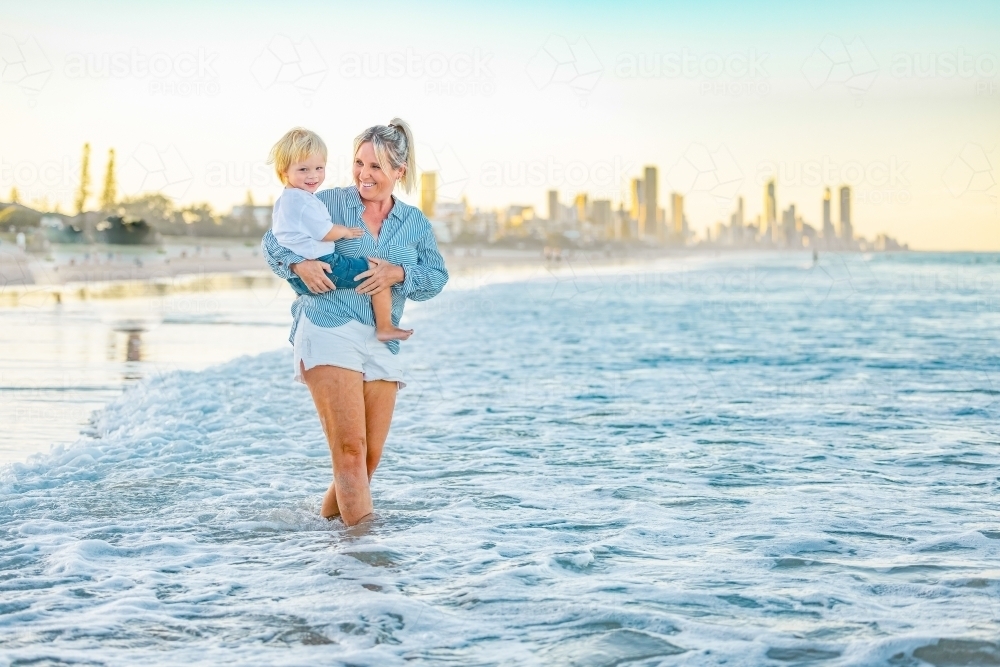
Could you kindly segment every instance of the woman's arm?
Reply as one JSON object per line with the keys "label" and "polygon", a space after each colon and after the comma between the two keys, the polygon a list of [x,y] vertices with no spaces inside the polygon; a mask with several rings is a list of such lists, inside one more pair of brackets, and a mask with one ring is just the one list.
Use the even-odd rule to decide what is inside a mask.
{"label": "woman's arm", "polygon": [[368,271],[358,274],[357,279],[363,281],[357,288],[357,293],[373,295],[390,288],[407,298],[418,301],[427,300],[440,293],[449,277],[444,261],[437,248],[436,240],[431,230],[414,245],[417,252],[417,262],[411,264],[397,265],[380,258],[369,258],[369,262],[373,265]]}
{"label": "woman's arm", "polygon": [[263,253],[273,273],[280,278],[287,280],[293,277],[292,265],[305,261],[306,259],[285,248],[278,243],[271,230],[268,230],[262,238],[261,247]]}
{"label": "woman's arm", "polygon": [[261,245],[262,251],[273,273],[280,278],[287,280],[295,276],[300,277],[312,293],[320,294],[336,288],[325,273],[331,271],[328,264],[315,260],[308,260],[285,248],[279,244],[269,229],[262,239]]}
{"label": "woman's arm", "polygon": [[394,285],[393,289],[403,294],[406,298],[417,301],[428,300],[441,292],[448,280],[449,276],[443,258],[438,249],[436,239],[432,230],[428,229],[427,233],[415,244],[418,256],[416,264],[406,265],[402,267],[406,275],[402,283]]}
{"label": "woman's arm", "polygon": [[448,270],[444,264],[444,260],[437,246],[437,240],[434,236],[434,232],[428,229],[426,234],[417,242],[417,263],[402,267],[407,275],[401,284],[392,287],[400,292],[407,298],[416,301],[425,301],[440,294],[448,280]]}

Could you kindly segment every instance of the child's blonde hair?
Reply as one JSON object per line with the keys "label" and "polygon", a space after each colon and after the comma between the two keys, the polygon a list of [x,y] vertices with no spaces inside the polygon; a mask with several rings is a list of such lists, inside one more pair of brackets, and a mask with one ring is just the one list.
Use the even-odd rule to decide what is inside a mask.
{"label": "child's blonde hair", "polygon": [[296,127],[286,133],[271,149],[267,163],[274,165],[276,174],[283,184],[287,186],[287,172],[291,164],[301,161],[311,155],[320,154],[325,162],[327,158],[327,147],[321,138],[314,132],[300,127]]}

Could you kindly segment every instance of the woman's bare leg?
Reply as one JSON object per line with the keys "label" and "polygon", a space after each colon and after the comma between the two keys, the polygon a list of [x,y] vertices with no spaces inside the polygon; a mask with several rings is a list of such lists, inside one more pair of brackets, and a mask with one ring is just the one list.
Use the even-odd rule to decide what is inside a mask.
{"label": "woman's bare leg", "polygon": [[336,499],[336,486],[335,481],[331,481],[329,486],[323,497],[321,508],[321,515],[323,518],[330,519],[340,515],[339,506]]}
{"label": "woman's bare leg", "polygon": [[364,385],[361,373],[333,366],[317,366],[307,371],[303,371],[303,376],[311,393],[331,451],[335,484],[333,496],[335,505],[325,497],[322,511],[323,517],[333,517],[339,511],[345,523],[350,526],[358,523],[373,512],[367,466],[368,453],[365,420],[365,406]]}
{"label": "woman's bare leg", "polygon": [[[365,401],[367,450],[366,465],[369,482],[378,466],[389,431],[398,387],[397,382],[381,381],[364,382],[364,397]],[[331,483],[324,497],[321,513],[324,517],[329,518],[340,514],[337,502],[335,481]]]}
{"label": "woman's bare leg", "polygon": [[367,447],[367,466],[368,476],[370,481],[379,463],[390,428],[398,387],[397,382],[391,381],[378,380],[364,383],[364,394]]}

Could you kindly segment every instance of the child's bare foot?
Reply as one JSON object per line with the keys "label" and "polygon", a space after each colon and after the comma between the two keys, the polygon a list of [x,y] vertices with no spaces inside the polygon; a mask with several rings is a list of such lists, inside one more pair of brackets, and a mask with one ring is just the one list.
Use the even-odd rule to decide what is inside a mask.
{"label": "child's bare foot", "polygon": [[393,340],[406,340],[413,334],[413,330],[404,330],[397,327],[393,327],[385,330],[376,330],[376,338],[381,342],[387,342]]}

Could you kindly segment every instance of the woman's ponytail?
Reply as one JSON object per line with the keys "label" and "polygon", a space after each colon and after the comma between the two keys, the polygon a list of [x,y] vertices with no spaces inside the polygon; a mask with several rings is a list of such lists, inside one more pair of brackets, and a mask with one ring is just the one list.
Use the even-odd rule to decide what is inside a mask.
{"label": "woman's ponytail", "polygon": [[405,143],[405,172],[402,181],[402,185],[405,192],[409,193],[416,186],[417,173],[415,155],[415,145],[411,128],[406,122],[399,118],[393,118],[389,125],[397,130],[403,135],[403,139]]}

